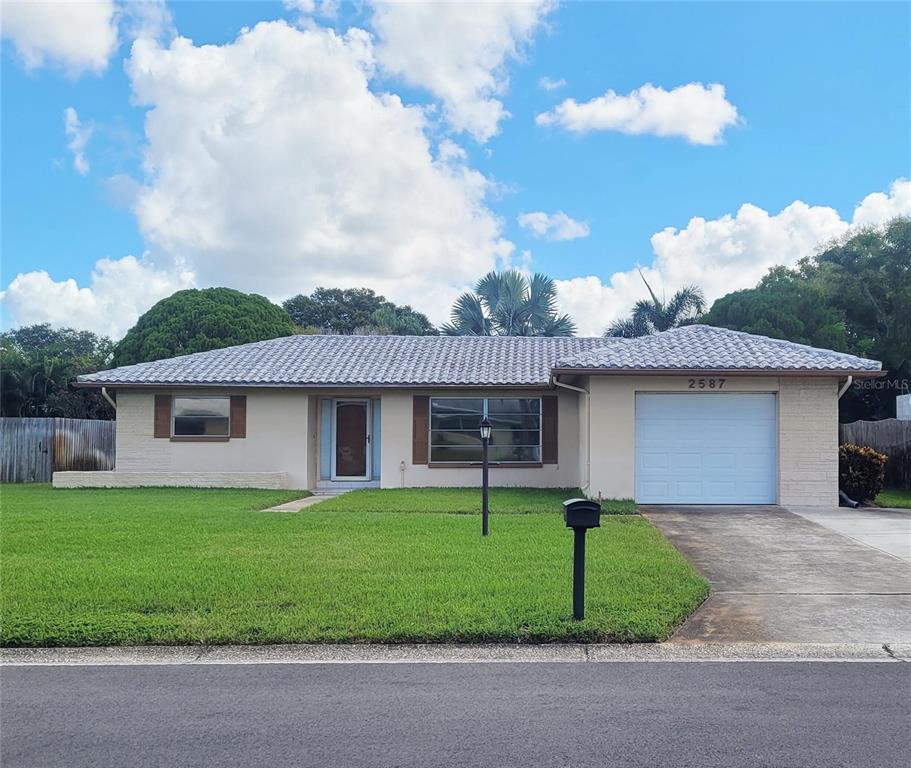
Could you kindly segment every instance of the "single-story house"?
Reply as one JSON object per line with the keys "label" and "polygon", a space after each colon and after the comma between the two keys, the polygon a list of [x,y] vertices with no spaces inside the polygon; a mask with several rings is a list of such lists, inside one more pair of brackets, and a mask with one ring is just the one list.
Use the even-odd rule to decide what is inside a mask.
{"label": "single-story house", "polygon": [[837,352],[701,325],[692,325],[641,338],[292,336],[113,369],[79,377],[78,387],[103,387],[105,394],[116,393],[116,463],[113,472],[56,472],[53,484],[63,487],[183,485],[318,489],[474,486],[480,483],[481,444],[478,427],[485,415],[493,425],[490,452],[492,486],[580,487],[591,497],[635,498],[640,503],[837,505],[837,418],[839,398],[855,378],[881,376],[881,363]]}

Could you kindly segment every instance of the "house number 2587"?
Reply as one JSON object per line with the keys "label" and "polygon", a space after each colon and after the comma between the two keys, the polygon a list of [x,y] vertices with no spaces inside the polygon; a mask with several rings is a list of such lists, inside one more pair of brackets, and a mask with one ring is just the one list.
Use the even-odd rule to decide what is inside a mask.
{"label": "house number 2587", "polygon": [[688,381],[688,389],[722,389],[725,383],[726,379],[722,378],[690,378]]}

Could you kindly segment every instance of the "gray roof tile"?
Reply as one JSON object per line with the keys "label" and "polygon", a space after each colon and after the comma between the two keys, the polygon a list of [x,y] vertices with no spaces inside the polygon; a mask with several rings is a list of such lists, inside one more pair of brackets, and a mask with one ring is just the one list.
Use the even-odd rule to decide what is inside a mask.
{"label": "gray roof tile", "polygon": [[705,325],[691,325],[636,339],[619,339],[614,343],[573,355],[561,356],[556,365],[557,369],[618,370],[712,370],[839,371],[864,372],[881,370],[881,363],[847,354]]}
{"label": "gray roof tile", "polygon": [[611,342],[601,338],[381,336],[301,335],[286,337],[113,369],[78,377],[84,384],[169,384],[192,385],[223,384],[256,386],[478,386],[547,385],[552,367],[558,358],[572,356]]}
{"label": "gray roof tile", "polygon": [[711,327],[694,325],[638,339],[513,337],[299,336],[286,337],[113,369],[78,377],[84,385],[195,385],[335,387],[343,386],[547,386],[552,369],[621,370],[694,370],[879,371],[880,363],[837,352]]}

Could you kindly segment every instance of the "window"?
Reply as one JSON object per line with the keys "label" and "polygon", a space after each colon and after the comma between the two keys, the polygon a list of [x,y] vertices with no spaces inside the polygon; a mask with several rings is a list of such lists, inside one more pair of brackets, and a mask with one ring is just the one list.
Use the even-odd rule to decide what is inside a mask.
{"label": "window", "polygon": [[430,462],[446,463],[478,462],[482,460],[482,446],[479,430],[480,421],[486,416],[492,425],[489,455],[490,462],[527,463],[540,463],[542,459],[541,444],[541,398],[430,398]]}
{"label": "window", "polygon": [[172,418],[172,435],[176,437],[185,436],[214,437],[228,437],[230,433],[230,397],[174,397],[173,401]]}

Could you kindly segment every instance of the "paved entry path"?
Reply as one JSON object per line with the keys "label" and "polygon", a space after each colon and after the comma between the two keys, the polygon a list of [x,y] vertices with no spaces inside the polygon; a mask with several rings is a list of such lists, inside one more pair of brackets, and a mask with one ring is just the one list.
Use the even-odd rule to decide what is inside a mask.
{"label": "paved entry path", "polygon": [[327,499],[333,498],[342,494],[338,493],[332,494],[314,494],[310,496],[294,500],[262,510],[268,512],[296,512],[319,503]]}
{"label": "paved entry path", "polygon": [[674,642],[707,642],[911,643],[911,564],[779,507],[643,507],[643,513],[710,581],[713,593],[673,637]]}

